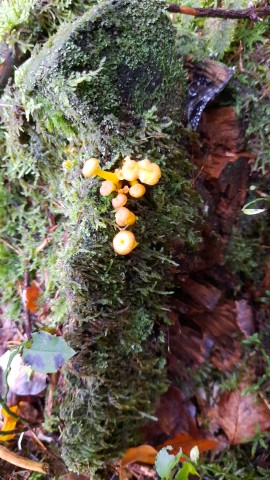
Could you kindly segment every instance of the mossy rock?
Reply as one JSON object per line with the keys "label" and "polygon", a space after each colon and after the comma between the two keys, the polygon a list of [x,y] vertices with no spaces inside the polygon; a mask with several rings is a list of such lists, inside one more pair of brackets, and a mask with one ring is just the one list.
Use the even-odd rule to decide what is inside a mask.
{"label": "mossy rock", "polygon": [[[186,136],[181,121],[186,79],[175,41],[175,33],[162,0],[112,0],[97,5],[75,21],[63,27],[17,71],[13,102],[24,106],[25,112],[18,130],[17,119],[9,109],[6,119],[10,148],[14,157],[23,166],[26,158],[32,161],[34,174],[49,184],[52,192],[59,197],[65,208],[67,238],[62,258],[63,283],[60,288],[66,292],[69,307],[66,337],[78,354],[66,368],[66,395],[61,407],[61,416],[65,424],[62,453],[69,470],[107,478],[104,468],[129,446],[138,443],[140,427],[152,416],[159,396],[167,387],[162,327],[167,322],[171,295],[174,289],[174,270],[180,261],[174,261],[174,252],[183,257],[190,255],[199,243],[200,201],[191,183],[192,168],[185,155]],[[87,156],[97,156],[106,168],[120,167],[126,154],[138,160],[148,158],[160,166],[162,173],[161,181],[155,187],[147,187],[147,194],[139,200],[129,198],[128,206],[139,219],[132,229],[139,244],[131,254],[123,257],[113,252],[112,241],[118,231],[111,204],[112,195],[105,198],[99,195],[99,179],[82,179],[81,168]],[[63,173],[61,162],[71,160],[72,168]]]}
{"label": "mossy rock", "polygon": [[180,113],[182,105],[182,95],[183,73],[181,60],[176,53],[174,30],[165,12],[165,2],[150,0],[135,1],[125,0],[112,0],[108,2],[102,2],[71,23],[61,28],[57,34],[49,40],[39,53],[30,61],[24,82],[26,94],[36,95],[42,101],[40,97],[51,103],[54,109],[62,111],[71,122],[80,125],[94,120],[99,123],[106,115],[114,115],[122,121],[133,122],[154,105],[158,105],[160,109],[169,111],[170,107],[174,105],[174,113]]}

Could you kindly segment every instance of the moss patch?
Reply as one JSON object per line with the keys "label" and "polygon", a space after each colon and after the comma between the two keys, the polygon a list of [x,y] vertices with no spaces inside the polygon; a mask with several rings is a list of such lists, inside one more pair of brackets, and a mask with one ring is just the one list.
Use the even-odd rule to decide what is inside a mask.
{"label": "moss patch", "polygon": [[[181,126],[182,103],[186,80],[175,44],[175,34],[162,2],[151,0],[136,1],[114,0],[99,5],[64,27],[37,53],[17,71],[15,88],[6,89],[5,100],[14,105],[14,109],[5,109],[3,115],[8,132],[6,146],[9,156],[9,171],[14,179],[20,175],[36,186],[44,185],[51,195],[64,208],[65,230],[60,256],[62,278],[60,284],[68,299],[68,320],[66,326],[66,337],[78,354],[66,368],[66,393],[61,412],[65,427],[63,438],[63,457],[70,470],[95,474],[130,445],[137,441],[139,428],[152,414],[160,393],[167,387],[161,326],[166,321],[174,286],[173,275],[178,260],[174,258],[175,239],[181,240],[181,255],[190,255],[200,241],[199,229],[200,201],[191,184],[192,167],[185,157],[186,137]],[[140,245],[129,255],[121,258],[112,250],[112,240],[117,231],[110,199],[99,195],[99,180],[82,179],[81,170],[84,160],[91,156],[97,156],[106,168],[119,167],[127,154],[138,160],[146,157],[160,165],[163,174],[158,185],[147,188],[147,194],[139,200],[130,199],[128,205],[139,219],[132,229]],[[62,171],[62,160],[70,160],[72,167],[67,171]]]}

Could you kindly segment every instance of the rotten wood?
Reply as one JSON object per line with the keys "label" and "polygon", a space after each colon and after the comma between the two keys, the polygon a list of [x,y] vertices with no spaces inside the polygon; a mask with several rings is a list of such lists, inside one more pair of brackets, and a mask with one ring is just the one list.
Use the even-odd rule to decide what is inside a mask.
{"label": "rotten wood", "polygon": [[239,10],[223,9],[219,8],[215,9],[209,8],[196,8],[181,6],[175,4],[171,4],[167,6],[167,11],[171,13],[178,13],[197,17],[206,18],[210,18],[237,19],[248,19],[254,21],[261,21],[262,17],[270,16],[270,6],[258,7],[259,8],[252,7],[254,6],[248,8]]}

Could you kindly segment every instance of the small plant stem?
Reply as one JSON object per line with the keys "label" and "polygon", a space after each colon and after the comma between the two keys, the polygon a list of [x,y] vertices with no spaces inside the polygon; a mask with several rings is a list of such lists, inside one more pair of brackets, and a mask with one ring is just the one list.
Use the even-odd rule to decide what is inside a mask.
{"label": "small plant stem", "polygon": [[[28,340],[31,339],[31,322],[30,313],[28,308],[26,302],[24,302],[24,331],[26,336]],[[29,273],[27,269],[26,268],[24,275],[24,290],[26,293],[29,286]]]}
{"label": "small plant stem", "polygon": [[10,249],[16,253],[17,255],[21,256],[22,254],[21,248],[20,250],[19,248],[17,249],[15,248],[10,244],[2,238],[0,238],[0,242],[1,242],[5,245]]}
{"label": "small plant stem", "polygon": [[181,6],[175,4],[171,4],[167,6],[167,11],[174,13],[179,13],[193,16],[198,17],[210,17],[214,18],[235,19],[249,19],[255,21],[261,21],[262,17],[270,16],[270,6],[261,7],[257,8],[251,7],[245,9],[237,10],[223,9],[219,8],[215,9],[209,8],[196,8]]}

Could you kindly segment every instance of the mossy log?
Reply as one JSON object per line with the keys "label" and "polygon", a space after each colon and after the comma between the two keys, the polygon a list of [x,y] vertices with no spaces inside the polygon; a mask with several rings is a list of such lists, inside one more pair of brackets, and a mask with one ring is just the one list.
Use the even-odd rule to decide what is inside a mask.
{"label": "mossy log", "polygon": [[[8,147],[10,155],[24,169],[27,158],[28,170],[35,180],[49,185],[52,192],[60,197],[65,208],[66,230],[64,252],[61,257],[62,283],[68,302],[68,320],[64,333],[77,354],[65,370],[66,392],[61,411],[64,427],[62,455],[70,470],[94,475],[131,445],[138,441],[138,430],[152,414],[159,396],[167,387],[162,333],[159,326],[166,322],[170,304],[170,296],[174,289],[173,270],[179,266],[179,258],[187,256],[201,242],[199,233],[200,201],[191,184],[191,166],[185,155],[186,138],[181,122],[187,77],[183,71],[181,56],[176,47],[175,33],[162,0],[112,0],[96,5],[80,17],[63,27],[17,71],[14,87],[6,92],[6,98],[22,109],[7,109],[4,113],[9,138]],[[113,252],[112,241],[118,230],[111,204],[112,196],[100,197],[98,179],[84,179],[81,174],[82,163],[90,156],[99,157],[102,167],[109,169],[120,167],[126,154],[137,160],[148,158],[160,166],[163,175],[157,186],[147,188],[147,194],[141,199],[129,199],[128,205],[139,218],[132,229],[139,244],[129,255],[122,257]],[[70,160],[71,168],[63,172],[61,163]]]}

